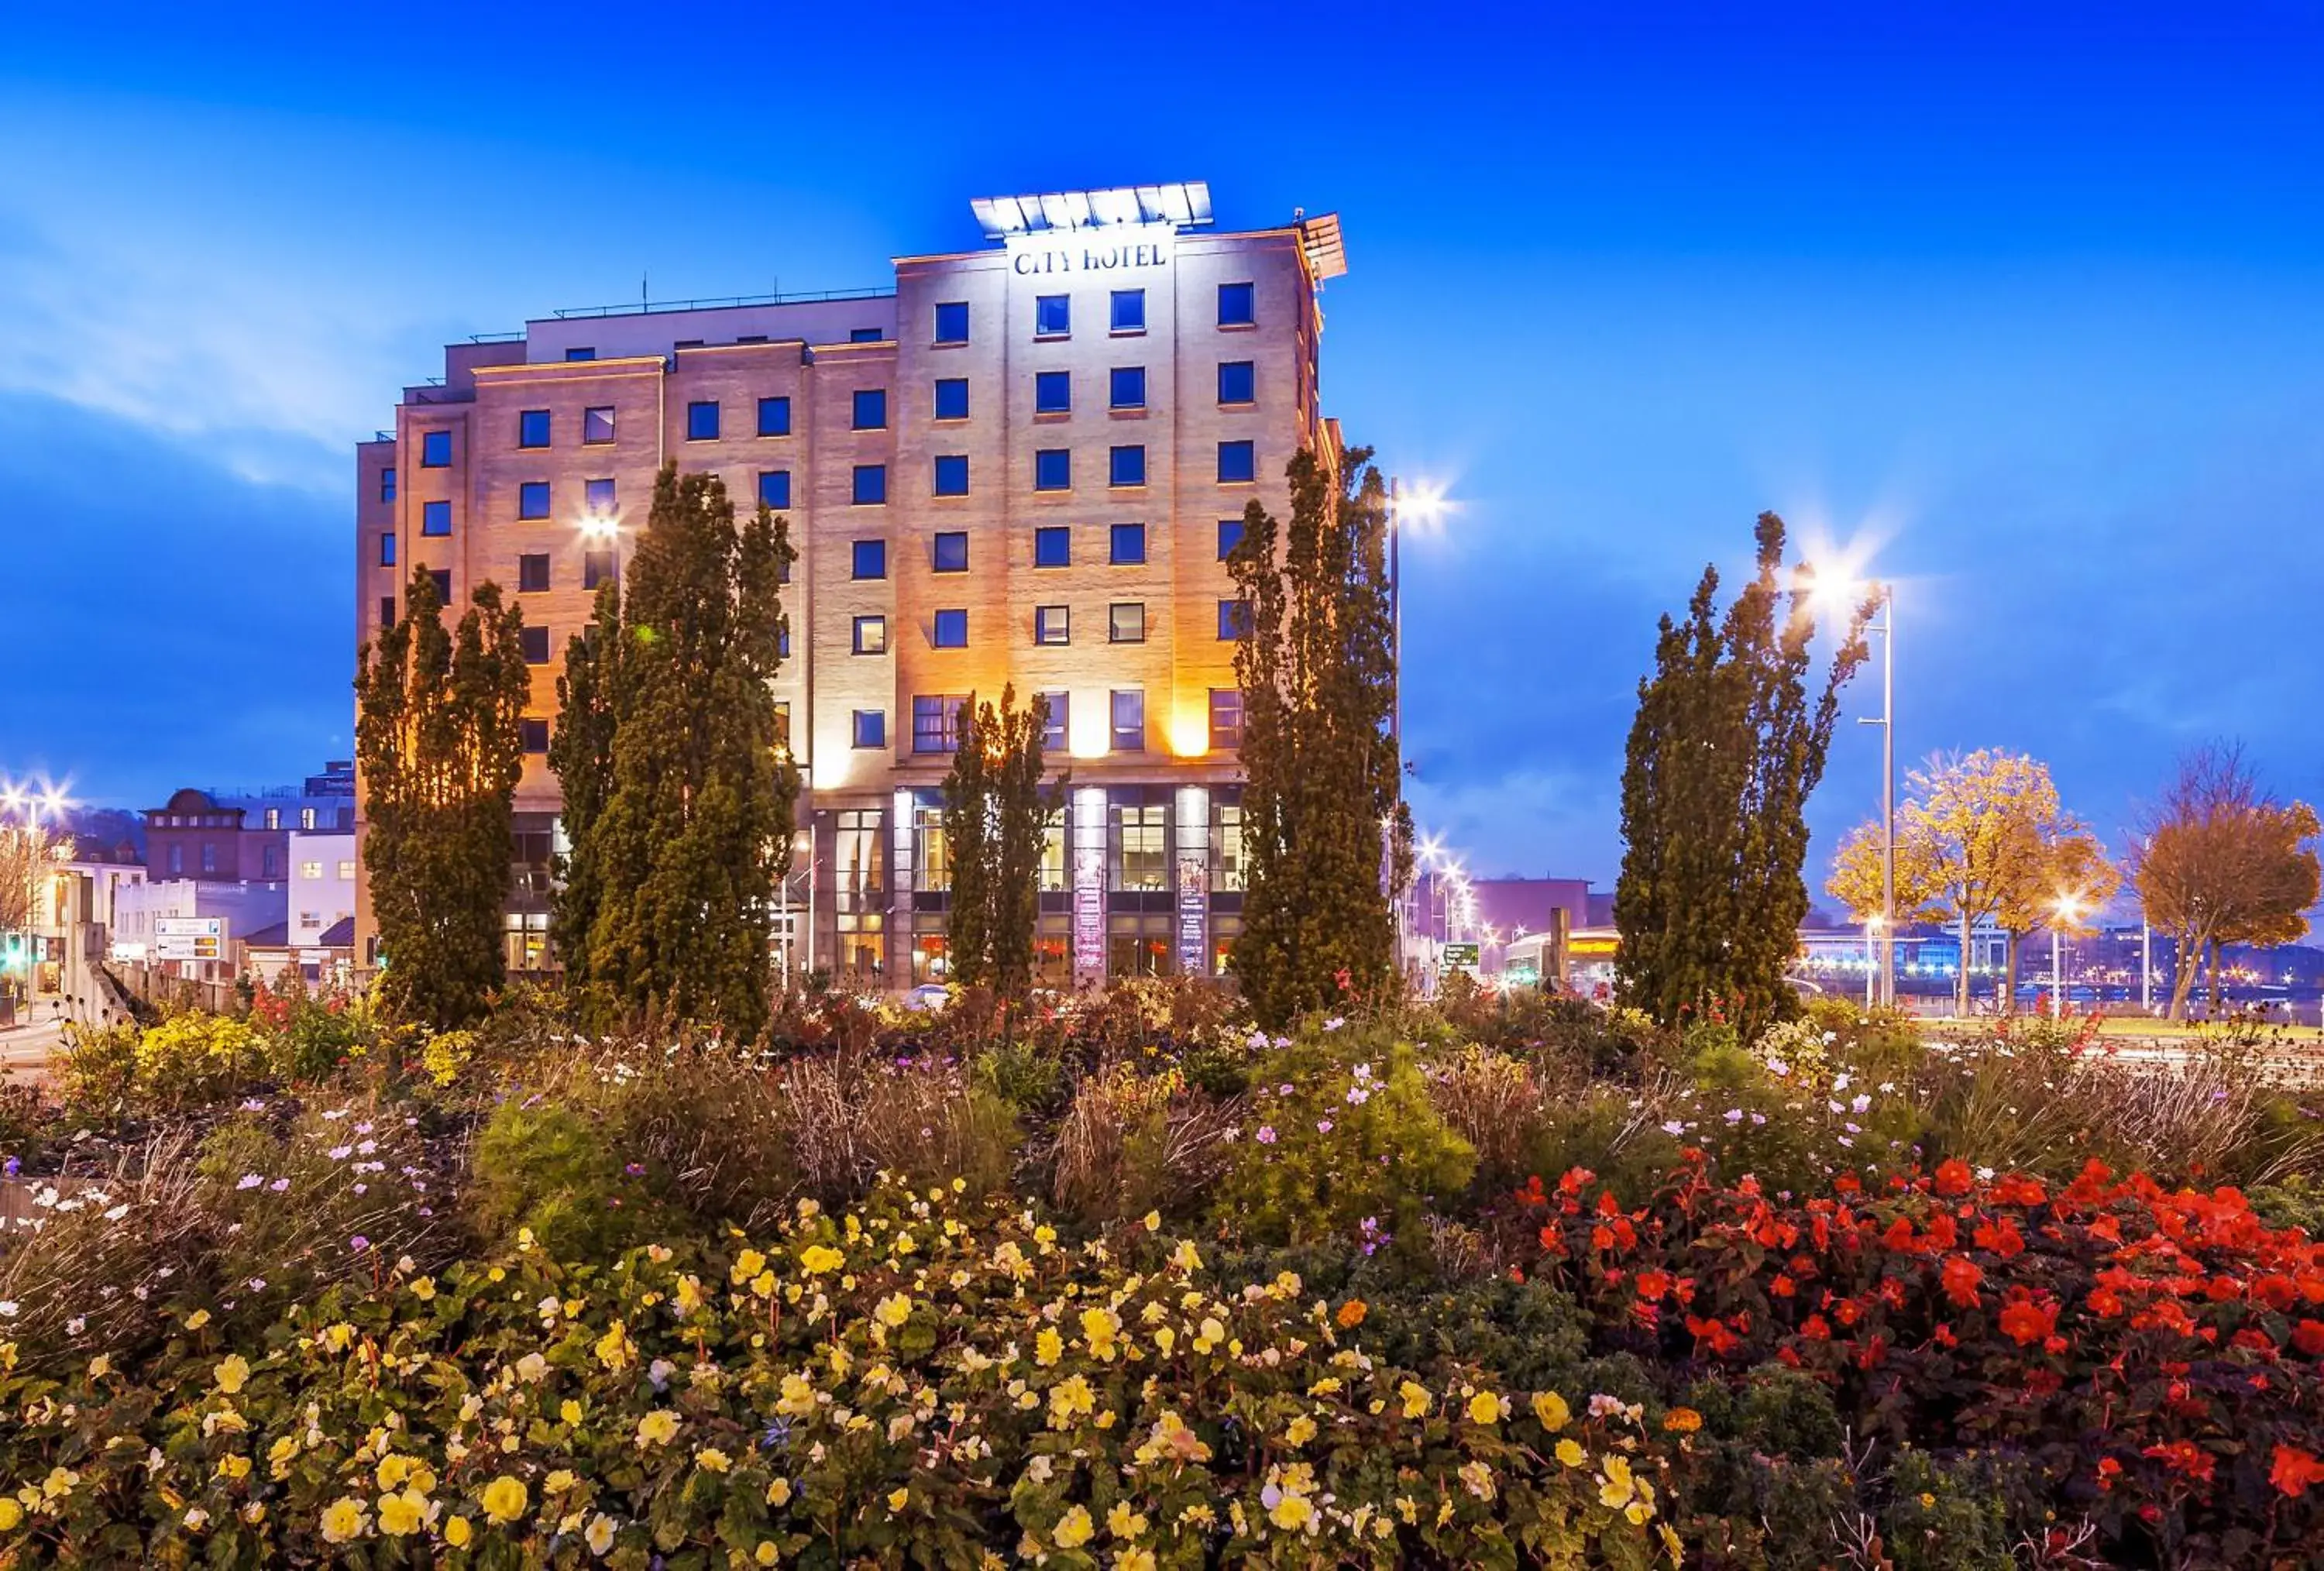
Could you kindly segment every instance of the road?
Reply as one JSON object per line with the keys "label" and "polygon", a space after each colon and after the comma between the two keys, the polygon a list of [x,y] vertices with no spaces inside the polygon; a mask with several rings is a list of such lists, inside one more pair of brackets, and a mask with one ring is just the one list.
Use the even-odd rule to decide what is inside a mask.
{"label": "road", "polygon": [[56,1012],[55,1000],[42,999],[33,1007],[34,1022],[0,1030],[0,1070],[16,1078],[43,1073],[51,1056],[61,1046],[64,1018]]}

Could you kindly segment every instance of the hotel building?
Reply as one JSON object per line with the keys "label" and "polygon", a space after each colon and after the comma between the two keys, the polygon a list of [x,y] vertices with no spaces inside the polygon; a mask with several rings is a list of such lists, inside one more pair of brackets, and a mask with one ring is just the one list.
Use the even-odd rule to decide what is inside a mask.
{"label": "hotel building", "polygon": [[[1129,973],[1215,972],[1239,928],[1242,878],[1237,759],[1241,708],[1231,664],[1241,618],[1224,561],[1253,498],[1283,515],[1286,464],[1303,446],[1336,455],[1339,434],[1319,410],[1320,286],[1345,270],[1336,217],[1229,234],[1213,229],[1207,188],[1189,184],[976,200],[985,245],[896,260],[887,291],[560,311],[513,333],[447,346],[442,379],[405,389],[392,430],[357,447],[357,640],[376,639],[415,565],[432,570],[451,605],[490,578],[521,605],[533,679],[508,925],[512,967],[546,966],[549,878],[560,795],[545,760],[562,650],[642,528],[659,466],[718,474],[739,510],[763,501],[785,518],[798,559],[783,594],[791,638],[775,685],[803,779],[799,838],[779,938],[786,961],[893,988],[944,976],[946,884],[939,802],[963,698],[1047,697],[1050,757],[1072,771],[1066,808],[1045,860],[1038,944],[1044,977],[1061,984]],[[358,894],[358,955],[374,954],[367,899]]]}

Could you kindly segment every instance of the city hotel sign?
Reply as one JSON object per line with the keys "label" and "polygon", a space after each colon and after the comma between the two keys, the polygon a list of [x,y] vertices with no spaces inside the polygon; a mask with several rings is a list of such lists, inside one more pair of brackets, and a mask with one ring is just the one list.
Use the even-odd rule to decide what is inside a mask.
{"label": "city hotel sign", "polygon": [[1171,259],[1176,231],[1173,225],[1096,227],[1079,231],[1047,231],[1010,236],[1006,244],[1012,272],[1022,278],[1083,273],[1118,273],[1165,267]]}

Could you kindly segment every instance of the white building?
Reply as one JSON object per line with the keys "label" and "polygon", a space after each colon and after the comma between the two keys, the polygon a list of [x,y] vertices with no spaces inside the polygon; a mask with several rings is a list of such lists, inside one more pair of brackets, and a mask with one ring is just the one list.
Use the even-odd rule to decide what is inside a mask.
{"label": "white building", "polygon": [[326,934],[343,920],[352,919],[355,912],[356,836],[352,833],[293,832],[290,837],[287,940],[294,947],[323,947]]}
{"label": "white building", "polygon": [[240,947],[249,937],[284,924],[289,886],[285,883],[177,879],[124,885],[115,891],[111,956],[116,962],[150,967],[154,975],[180,980],[217,982],[233,980],[244,968]]}

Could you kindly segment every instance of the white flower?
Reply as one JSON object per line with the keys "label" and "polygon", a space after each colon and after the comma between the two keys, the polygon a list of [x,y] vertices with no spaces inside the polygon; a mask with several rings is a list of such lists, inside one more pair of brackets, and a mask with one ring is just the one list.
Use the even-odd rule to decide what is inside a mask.
{"label": "white flower", "polygon": [[1660,1126],[1665,1132],[1674,1137],[1683,1133],[1685,1126],[1678,1120],[1674,1119],[1665,1122]]}
{"label": "white flower", "polygon": [[20,1307],[16,1300],[0,1300],[0,1317],[14,1317],[19,1314]]}
{"label": "white flower", "polygon": [[1327,1030],[1336,1030],[1342,1028],[1345,1022],[1343,1017],[1334,1016],[1326,1019],[1323,1022],[1323,1029]]}
{"label": "white flower", "polygon": [[129,1206],[124,1203],[107,1209],[103,1215],[106,1221],[119,1221],[128,1214]]}

